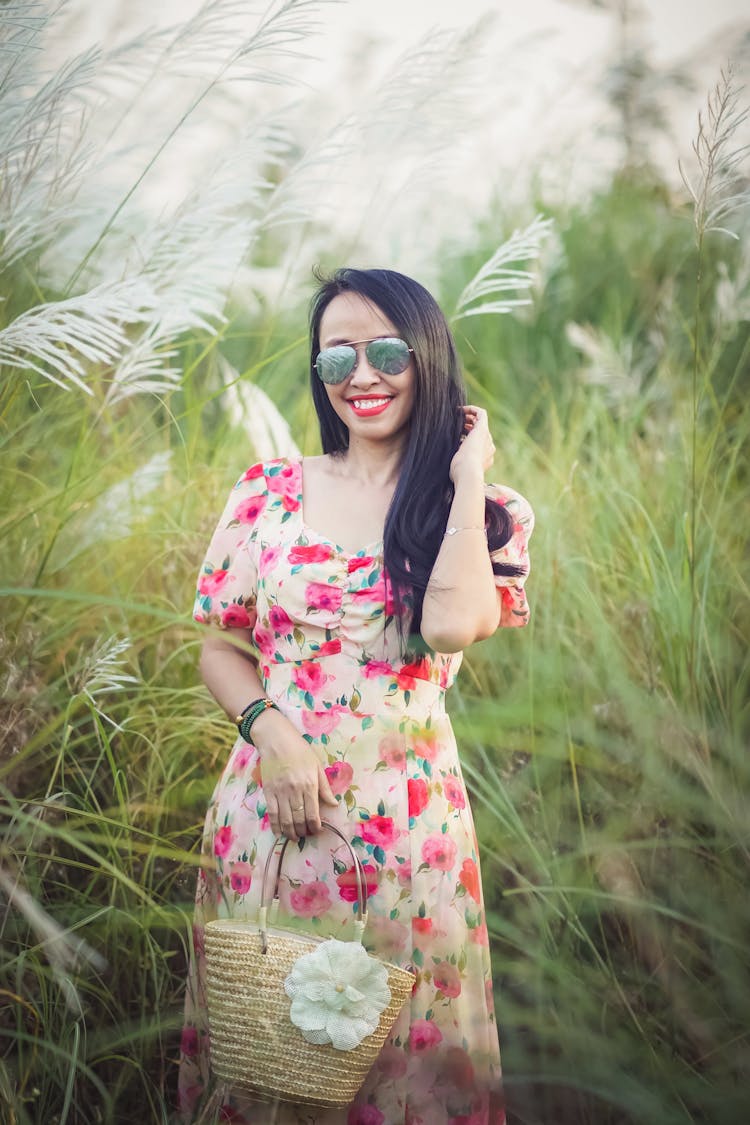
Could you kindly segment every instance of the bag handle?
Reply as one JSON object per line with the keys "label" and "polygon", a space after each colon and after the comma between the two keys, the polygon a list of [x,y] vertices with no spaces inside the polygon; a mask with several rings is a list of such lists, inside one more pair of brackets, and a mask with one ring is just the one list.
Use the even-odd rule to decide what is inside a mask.
{"label": "bag handle", "polygon": [[[276,837],[267,857],[264,869],[258,923],[263,954],[267,953],[267,892],[269,888],[269,873],[273,857],[280,843],[281,849],[279,853],[271,905],[271,925],[274,922],[279,905],[279,889],[283,859],[290,840],[285,835],[281,834]],[[354,923],[355,939],[361,943],[368,916],[367,905],[368,898],[366,880],[361,861],[346,836],[336,827],[328,821],[322,819],[321,824],[340,838],[348,850],[354,867],[357,887],[357,900],[359,916]]]}

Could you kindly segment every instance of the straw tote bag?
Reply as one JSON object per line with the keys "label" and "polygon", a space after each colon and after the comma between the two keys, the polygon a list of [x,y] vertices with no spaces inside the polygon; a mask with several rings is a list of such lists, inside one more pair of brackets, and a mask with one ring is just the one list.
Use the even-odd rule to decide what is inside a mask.
{"label": "straw tote bag", "polygon": [[[205,925],[205,942],[211,1066],[219,1079],[257,1097],[325,1107],[344,1107],[350,1105],[375,1060],[405,1000],[411,993],[415,978],[411,972],[367,954],[361,942],[367,919],[367,889],[361,863],[346,837],[326,820],[322,825],[339,836],[348,849],[356,874],[358,910],[353,939],[344,941],[275,928],[282,862],[289,842],[285,836],[277,837],[265,863],[257,923],[221,918]],[[271,861],[280,845],[269,925],[267,908]]]}

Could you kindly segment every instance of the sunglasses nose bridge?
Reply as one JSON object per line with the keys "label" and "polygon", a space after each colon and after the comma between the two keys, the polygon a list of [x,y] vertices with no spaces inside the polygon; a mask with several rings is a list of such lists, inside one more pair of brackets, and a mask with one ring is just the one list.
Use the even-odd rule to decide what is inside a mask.
{"label": "sunglasses nose bridge", "polygon": [[350,382],[358,384],[364,381],[368,386],[382,378],[380,373],[371,363],[366,352],[366,345],[359,345],[355,348],[356,356],[355,364],[350,376]]}

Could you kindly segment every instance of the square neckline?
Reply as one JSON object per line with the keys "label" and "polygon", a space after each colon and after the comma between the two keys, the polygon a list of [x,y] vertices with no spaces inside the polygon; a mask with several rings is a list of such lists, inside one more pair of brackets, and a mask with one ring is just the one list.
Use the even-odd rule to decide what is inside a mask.
{"label": "square neckline", "polygon": [[334,548],[339,555],[348,559],[352,558],[365,557],[371,554],[382,556],[383,541],[382,537],[366,544],[356,551],[348,551],[335,541],[316,530],[306,521],[304,503],[304,456],[300,454],[296,460],[299,468],[300,480],[300,503],[298,513],[300,525],[306,533],[321,542]]}

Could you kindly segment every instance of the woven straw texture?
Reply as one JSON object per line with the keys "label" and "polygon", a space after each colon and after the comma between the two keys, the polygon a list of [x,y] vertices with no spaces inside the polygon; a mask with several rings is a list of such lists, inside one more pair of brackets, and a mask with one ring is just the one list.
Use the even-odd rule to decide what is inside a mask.
{"label": "woven straw texture", "polygon": [[382,1012],[377,1030],[349,1052],[307,1042],[289,1018],[291,1001],[284,991],[284,981],[297,958],[314,950],[323,939],[279,929],[268,929],[268,951],[264,956],[258,931],[252,923],[224,919],[207,922],[205,932],[211,1065],[218,1078],[251,1093],[296,1103],[329,1107],[345,1107],[351,1103],[375,1060],[405,1000],[412,992],[414,974],[385,962],[392,1002]]}

